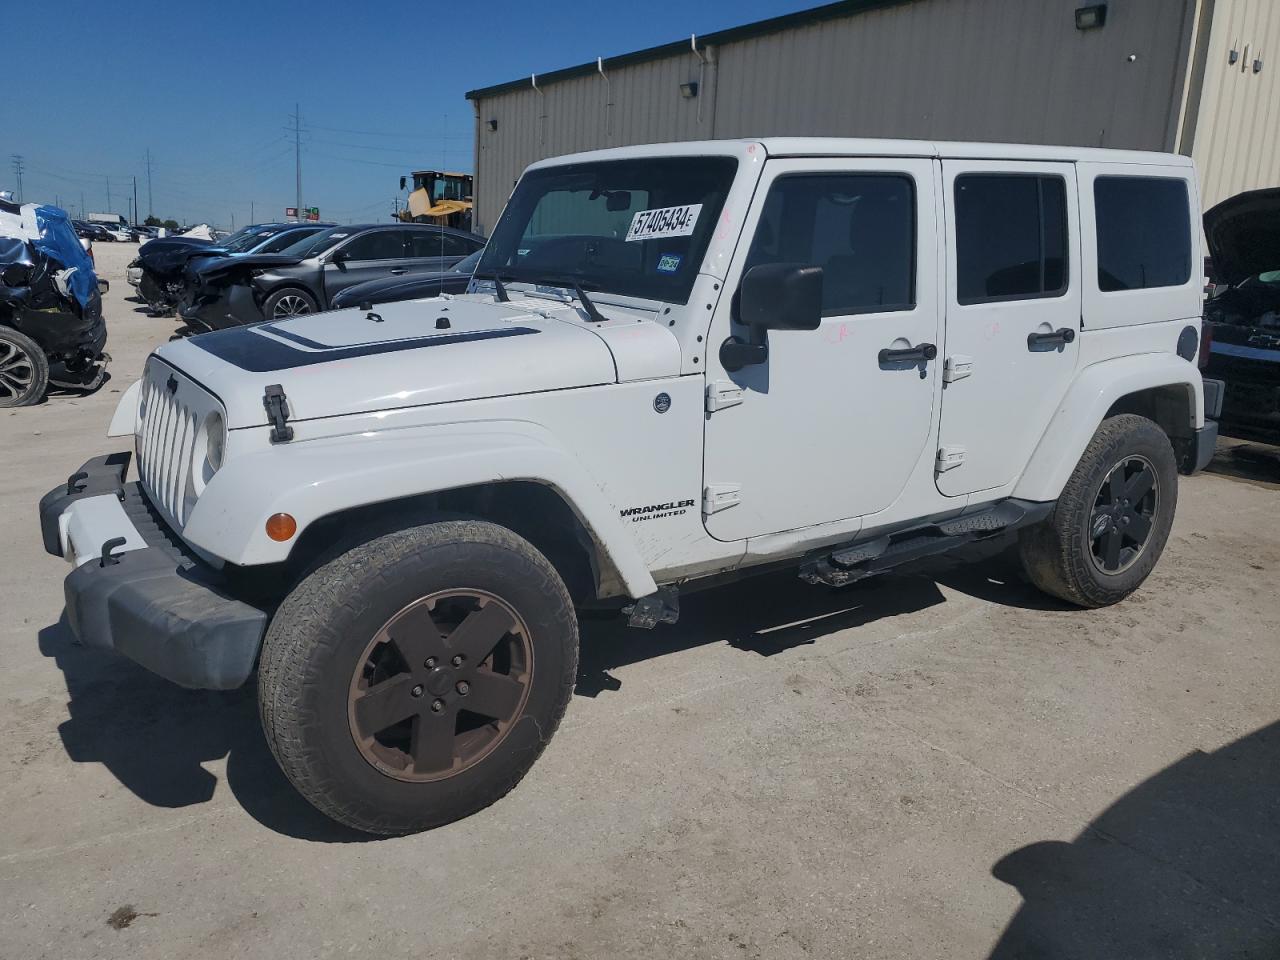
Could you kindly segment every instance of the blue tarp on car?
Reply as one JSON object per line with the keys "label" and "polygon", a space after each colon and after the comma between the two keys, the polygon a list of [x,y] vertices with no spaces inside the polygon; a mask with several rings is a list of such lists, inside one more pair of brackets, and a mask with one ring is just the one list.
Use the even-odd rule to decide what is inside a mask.
{"label": "blue tarp on car", "polygon": [[72,272],[64,277],[69,291],[82,308],[88,305],[90,298],[97,289],[97,280],[92,261],[82,247],[66,212],[55,206],[44,205],[34,208],[40,236],[30,242],[34,247]]}

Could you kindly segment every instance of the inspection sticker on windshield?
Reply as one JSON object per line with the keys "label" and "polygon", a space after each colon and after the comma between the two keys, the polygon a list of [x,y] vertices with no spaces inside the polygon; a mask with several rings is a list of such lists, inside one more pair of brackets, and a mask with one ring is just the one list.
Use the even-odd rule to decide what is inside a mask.
{"label": "inspection sticker on windshield", "polygon": [[636,211],[625,239],[628,242],[664,237],[688,236],[692,234],[702,208],[702,204],[687,205]]}

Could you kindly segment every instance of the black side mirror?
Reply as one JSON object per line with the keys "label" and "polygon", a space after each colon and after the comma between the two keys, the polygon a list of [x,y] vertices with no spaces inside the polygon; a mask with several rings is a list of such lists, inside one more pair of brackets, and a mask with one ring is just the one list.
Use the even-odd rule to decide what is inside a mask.
{"label": "black side mirror", "polygon": [[764,264],[752,268],[744,274],[737,295],[737,321],[748,328],[749,340],[731,336],[720,345],[719,358],[722,366],[731,373],[745,366],[766,362],[768,350],[765,334],[766,330],[815,330],[821,325],[823,296],[823,267],[794,264]]}
{"label": "black side mirror", "polygon": [[750,328],[788,330],[814,330],[820,326],[822,317],[823,285],[823,267],[795,264],[766,264],[756,266],[747,271],[741,283],[739,322]]}
{"label": "black side mirror", "polygon": [[399,179],[399,188],[402,192],[406,186],[406,178],[402,175]]}

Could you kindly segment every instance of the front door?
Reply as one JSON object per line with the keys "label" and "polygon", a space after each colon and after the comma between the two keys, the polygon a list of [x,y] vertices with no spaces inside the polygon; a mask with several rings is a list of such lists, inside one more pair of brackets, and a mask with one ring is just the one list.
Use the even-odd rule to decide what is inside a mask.
{"label": "front door", "polygon": [[[757,190],[740,245],[710,327],[706,356],[710,408],[705,429],[706,528],[713,537],[730,541],[876,513],[891,505],[902,491],[929,440],[938,362],[927,358],[940,335],[934,162],[928,159],[870,158],[825,160],[818,170],[814,161],[769,160]],[[745,338],[747,330],[733,321],[737,286],[746,268],[767,263],[811,264],[824,269],[823,316],[819,330],[767,332],[768,360],[730,373],[718,361],[718,345],[732,333]]]}
{"label": "front door", "polygon": [[943,162],[943,185],[947,227],[947,291],[944,378],[936,485],[945,496],[959,496],[1002,487],[1015,479],[1025,467],[1073,377],[1079,350],[1081,285],[1079,221],[1074,167],[1070,164],[964,160]]}
{"label": "front door", "polygon": [[325,263],[323,280],[325,297],[329,302],[341,290],[365,281],[406,273],[409,253],[407,231],[399,228],[380,228],[359,234],[334,251]]}

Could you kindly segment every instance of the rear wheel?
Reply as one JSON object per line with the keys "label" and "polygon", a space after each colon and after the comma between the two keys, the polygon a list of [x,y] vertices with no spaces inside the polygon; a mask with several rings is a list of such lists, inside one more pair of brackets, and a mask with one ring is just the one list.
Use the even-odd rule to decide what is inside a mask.
{"label": "rear wheel", "polygon": [[269,320],[283,320],[292,317],[314,313],[319,309],[315,299],[304,290],[293,288],[273,292],[264,302],[263,313]]}
{"label": "rear wheel", "polygon": [[1167,435],[1154,422],[1136,415],[1126,414],[1106,419],[1096,432],[1047,520],[1020,533],[1019,548],[1026,575],[1041,589],[1071,603],[1089,608],[1114,604],[1139,588],[1158,561],[1172,526],[1178,494],[1176,459]]}
{"label": "rear wheel", "polygon": [[264,643],[259,676],[260,709],[269,745],[289,779],[314,806],[341,823],[369,833],[396,834],[426,829],[467,816],[499,799],[521,779],[550,739],[567,705],[576,673],[578,628],[568,591],[550,563],[526,541],[502,527],[479,521],[444,521],[389,534],[349,550],[316,569],[287,598],[276,613]]}
{"label": "rear wheel", "polygon": [[31,405],[39,402],[45,396],[49,379],[49,367],[47,358],[40,346],[23,333],[8,327],[0,327],[0,408]]}

